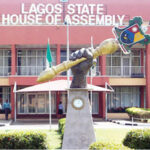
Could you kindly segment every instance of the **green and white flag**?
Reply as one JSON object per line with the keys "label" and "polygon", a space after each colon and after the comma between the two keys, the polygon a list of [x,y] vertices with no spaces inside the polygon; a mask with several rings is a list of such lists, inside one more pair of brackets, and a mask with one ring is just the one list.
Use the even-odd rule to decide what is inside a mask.
{"label": "green and white flag", "polygon": [[49,39],[48,40],[47,48],[46,59],[46,69],[50,68],[52,65],[52,57],[50,48]]}

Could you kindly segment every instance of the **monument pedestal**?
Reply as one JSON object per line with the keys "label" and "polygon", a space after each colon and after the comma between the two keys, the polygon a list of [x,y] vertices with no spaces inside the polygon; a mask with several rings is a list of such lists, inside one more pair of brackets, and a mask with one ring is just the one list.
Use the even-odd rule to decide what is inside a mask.
{"label": "monument pedestal", "polygon": [[96,141],[95,136],[93,125],[93,122],[90,110],[89,97],[88,93],[88,89],[80,89],[72,88],[74,89],[69,89],[69,96],[67,109],[66,122],[65,130],[64,134],[63,141],[62,149],[88,149],[90,144]]}

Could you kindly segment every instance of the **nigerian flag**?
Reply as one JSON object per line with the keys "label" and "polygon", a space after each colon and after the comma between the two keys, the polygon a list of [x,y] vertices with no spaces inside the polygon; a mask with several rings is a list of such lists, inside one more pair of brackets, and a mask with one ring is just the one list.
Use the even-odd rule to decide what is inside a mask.
{"label": "nigerian flag", "polygon": [[52,57],[50,48],[49,39],[48,40],[47,48],[46,59],[46,68],[48,68],[52,66]]}

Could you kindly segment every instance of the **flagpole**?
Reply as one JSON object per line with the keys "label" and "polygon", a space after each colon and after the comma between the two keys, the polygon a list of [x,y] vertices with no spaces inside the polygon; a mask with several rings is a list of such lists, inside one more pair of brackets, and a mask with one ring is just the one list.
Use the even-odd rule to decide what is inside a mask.
{"label": "flagpole", "polygon": [[13,88],[14,96],[14,104],[15,102],[14,113],[15,113],[14,116],[14,122],[16,122],[16,81],[14,84],[14,90]]}
{"label": "flagpole", "polygon": [[[105,98],[105,104],[106,102],[105,107],[105,119],[107,122],[107,92],[104,94],[106,95]],[[107,88],[107,82],[105,82],[105,88]]]}
{"label": "flagpole", "polygon": [[50,129],[51,131],[51,91],[49,89],[49,119]]}
{"label": "flagpole", "polygon": [[[69,61],[69,24],[66,20],[67,26],[67,61]],[[69,80],[70,76],[69,78],[70,74],[70,68],[67,72],[67,80],[68,90],[69,88]]]}
{"label": "flagpole", "polygon": [[48,45],[49,43],[49,37],[48,39]]}
{"label": "flagpole", "polygon": [[16,123],[16,91],[14,95],[15,103],[15,116],[14,120]]}
{"label": "flagpole", "polygon": [[[66,35],[67,33],[67,61],[69,61],[69,25],[68,20],[66,20],[67,26],[66,24],[67,31]],[[70,86],[69,84],[70,76],[70,68],[67,72],[67,87],[69,90]],[[69,101],[69,91],[68,89],[67,92],[67,98]]]}
{"label": "flagpole", "polygon": [[[92,113],[92,105],[93,101],[92,96],[92,89],[90,92],[91,98],[90,96],[91,100],[91,115]],[[93,75],[92,70],[92,66],[90,70],[91,72],[91,77],[90,75],[91,79],[90,77],[91,81],[91,86],[92,84],[92,77]],[[93,48],[93,37],[91,35],[91,48]]]}
{"label": "flagpole", "polygon": [[[48,39],[47,52],[47,57],[46,55],[47,62],[46,60],[47,63],[46,68],[49,69],[52,65],[52,57],[50,49],[49,38]],[[51,116],[51,92],[49,89],[49,117],[50,131],[51,129],[51,125],[52,121]],[[50,80],[49,82],[49,87],[50,85]]]}

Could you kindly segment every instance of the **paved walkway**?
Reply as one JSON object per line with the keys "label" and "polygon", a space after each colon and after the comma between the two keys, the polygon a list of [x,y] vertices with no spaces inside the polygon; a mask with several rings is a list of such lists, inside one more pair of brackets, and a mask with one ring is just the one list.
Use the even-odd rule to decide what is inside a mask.
{"label": "paved walkway", "polygon": [[[27,129],[56,129],[57,131],[58,127],[58,120],[53,118],[51,126],[49,123],[49,120],[37,120],[31,119],[29,120],[18,120],[15,122],[14,122],[11,120],[5,121],[7,120],[0,120],[0,129],[8,130],[13,129],[17,130],[20,129],[24,130]],[[116,120],[106,121],[98,119],[99,120],[95,119],[93,123],[95,129],[96,128],[148,128],[150,127],[150,123],[144,123],[134,122],[133,126],[132,123],[133,122],[126,120]]]}
{"label": "paved walkway", "polygon": [[5,126],[10,126],[8,125],[12,124],[13,121],[11,120],[1,120],[0,118],[0,127]]}
{"label": "paved walkway", "polygon": [[150,123],[146,123],[137,121],[133,121],[133,122],[130,120],[123,120],[113,119],[109,119],[109,121],[117,124],[129,126],[133,126],[146,127],[150,127]]}

